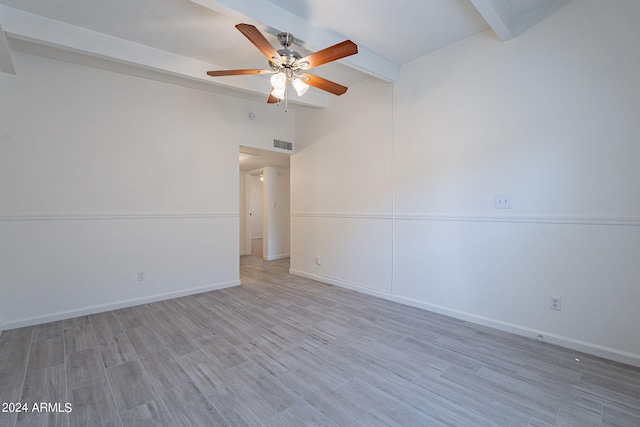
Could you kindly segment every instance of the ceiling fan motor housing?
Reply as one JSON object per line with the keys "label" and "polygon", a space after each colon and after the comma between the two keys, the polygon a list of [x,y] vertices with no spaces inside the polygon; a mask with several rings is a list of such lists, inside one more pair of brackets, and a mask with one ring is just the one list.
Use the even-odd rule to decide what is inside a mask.
{"label": "ceiling fan motor housing", "polygon": [[284,32],[282,32],[277,35],[278,39],[281,45],[282,45],[284,49],[288,49],[293,43],[295,39],[294,40],[294,36],[290,33]]}
{"label": "ceiling fan motor housing", "polygon": [[302,56],[297,52],[293,50],[289,49],[294,40],[294,36],[290,33],[283,32],[277,35],[278,39],[283,47],[283,49],[277,51],[280,56],[281,56],[280,61],[283,67],[290,67],[294,65]]}

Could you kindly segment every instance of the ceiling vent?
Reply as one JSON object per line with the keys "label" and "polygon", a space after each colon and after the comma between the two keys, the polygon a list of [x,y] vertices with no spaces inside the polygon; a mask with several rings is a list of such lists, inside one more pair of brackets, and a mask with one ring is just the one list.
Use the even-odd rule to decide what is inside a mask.
{"label": "ceiling vent", "polygon": [[283,141],[285,140],[274,139],[274,148],[277,148],[289,151],[293,151],[293,143],[291,142]]}

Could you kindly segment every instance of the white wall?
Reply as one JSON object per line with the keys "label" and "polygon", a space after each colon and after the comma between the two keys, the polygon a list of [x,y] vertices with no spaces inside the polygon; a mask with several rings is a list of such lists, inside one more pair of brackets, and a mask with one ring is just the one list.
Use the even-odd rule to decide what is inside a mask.
{"label": "white wall", "polygon": [[259,239],[263,238],[264,206],[264,196],[263,181],[257,176],[250,176],[250,183],[251,187],[250,194],[250,200],[251,232],[250,239]]}
{"label": "white wall", "polygon": [[[640,4],[636,2],[586,0],[573,2],[517,38],[503,44],[489,31],[404,66],[393,97],[373,83],[356,86],[326,112],[309,111],[298,115],[296,141],[309,147],[292,157],[292,234],[292,272],[360,289],[399,301],[529,336],[542,333],[548,341],[640,366],[640,341],[637,337],[640,314],[636,304],[640,299],[640,198],[632,196],[640,185],[640,61],[638,57]],[[514,197],[512,210],[494,210],[494,195],[506,193]],[[549,310],[549,295],[562,296],[562,312]],[[383,281],[366,275],[368,271],[382,269]],[[325,254],[323,266],[313,265],[314,255]],[[373,180],[367,188],[362,178],[365,169]],[[358,245],[368,235],[372,245]],[[388,123],[393,121],[393,136],[389,138]]]}
{"label": "white wall", "polygon": [[[312,274],[324,280],[359,289],[363,287],[390,293],[392,284],[392,148],[390,143],[392,135],[392,85],[371,79],[353,87],[342,97],[332,98],[329,110],[300,110],[296,118],[296,143],[299,151],[291,158],[291,246],[291,271],[298,274]],[[322,265],[315,265],[316,256],[322,257]]]}
{"label": "white wall", "polygon": [[[238,171],[238,145],[268,149],[274,138],[292,140],[294,115],[265,105],[75,65],[14,53],[17,75],[0,74],[0,145],[0,236],[0,279],[5,290],[4,329],[147,301],[239,284],[238,269],[239,192]],[[147,274],[144,283],[136,280],[140,270]],[[249,121],[249,112],[254,112],[261,120]]]}
{"label": "white wall", "polygon": [[246,222],[244,218],[245,213],[247,208],[246,197],[244,196],[246,191],[245,187],[247,184],[247,176],[243,171],[239,171],[239,255],[242,256],[247,254],[246,250],[246,243],[247,231]]}
{"label": "white wall", "polygon": [[264,172],[264,224],[266,242],[265,251],[263,258],[267,260],[272,260],[290,257],[290,170],[285,168],[265,167]]}

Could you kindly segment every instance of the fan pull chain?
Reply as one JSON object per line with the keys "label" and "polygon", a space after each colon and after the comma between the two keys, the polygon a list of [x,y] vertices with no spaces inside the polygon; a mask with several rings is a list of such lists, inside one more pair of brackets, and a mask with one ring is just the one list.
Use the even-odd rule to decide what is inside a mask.
{"label": "fan pull chain", "polygon": [[287,112],[288,112],[288,83],[285,87],[285,107],[284,111]]}

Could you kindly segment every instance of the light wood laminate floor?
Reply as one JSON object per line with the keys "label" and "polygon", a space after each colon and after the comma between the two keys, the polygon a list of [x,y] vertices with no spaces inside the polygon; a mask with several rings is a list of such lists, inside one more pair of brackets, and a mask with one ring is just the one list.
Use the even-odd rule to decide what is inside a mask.
{"label": "light wood laminate floor", "polygon": [[243,286],[4,332],[0,338],[0,402],[52,403],[71,404],[72,412],[26,413],[0,413],[0,426],[54,425],[71,426],[227,426],[336,426],[550,426],[640,426],[640,369],[627,366],[324,284],[288,275],[288,260],[271,261],[249,256],[240,258]]}

